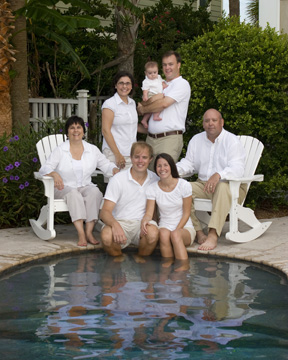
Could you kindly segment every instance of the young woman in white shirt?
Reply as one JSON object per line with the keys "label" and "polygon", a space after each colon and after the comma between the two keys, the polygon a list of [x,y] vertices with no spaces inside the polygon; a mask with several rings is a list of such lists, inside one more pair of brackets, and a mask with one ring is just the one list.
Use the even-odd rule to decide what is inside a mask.
{"label": "young woman in white shirt", "polygon": [[[98,168],[104,172],[109,177],[119,171],[115,164],[108,160],[95,145],[90,144],[83,140],[86,129],[83,119],[77,116],[72,116],[66,121],[65,128],[67,140],[57,147],[51,154],[44,165],[39,170],[40,174],[54,177],[54,193],[55,199],[65,199],[73,223],[78,233],[78,246],[87,246],[87,242],[95,245],[100,243],[94,237],[92,232],[95,224],[98,219],[100,206],[103,198],[102,194],[96,185],[92,183],[91,176],[94,170]],[[84,220],[86,223],[84,229]]]}
{"label": "young woman in white shirt", "polygon": [[133,94],[134,84],[134,78],[128,71],[121,71],[116,74],[113,80],[113,85],[115,94],[104,102],[102,106],[102,127],[103,141],[102,152],[109,160],[115,162],[119,169],[127,168],[131,165],[130,152],[132,144],[137,141],[137,131],[138,129],[143,132],[138,124],[138,115],[136,109],[136,103],[129,95]]}
{"label": "young woman in white shirt", "polygon": [[187,260],[188,258],[186,247],[192,245],[195,238],[196,233],[191,220],[190,215],[192,200],[192,189],[190,183],[185,180],[180,178],[174,161],[170,155],[163,153],[156,157],[154,165],[154,169],[160,180],[150,185],[146,192],[147,200],[146,213],[142,220],[142,231],[146,234],[149,223],[153,216],[156,204],[157,204],[160,215],[159,225],[160,241],[160,247],[161,255],[165,258],[174,258],[180,260]]}

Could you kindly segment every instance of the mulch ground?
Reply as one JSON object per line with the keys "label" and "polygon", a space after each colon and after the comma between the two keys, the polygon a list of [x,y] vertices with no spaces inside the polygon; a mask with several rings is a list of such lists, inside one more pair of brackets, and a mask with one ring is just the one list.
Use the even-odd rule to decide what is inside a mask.
{"label": "mulch ground", "polygon": [[265,219],[276,218],[281,217],[288,216],[288,205],[280,205],[276,208],[274,207],[270,204],[262,204],[259,208],[255,210],[255,214],[258,219]]}

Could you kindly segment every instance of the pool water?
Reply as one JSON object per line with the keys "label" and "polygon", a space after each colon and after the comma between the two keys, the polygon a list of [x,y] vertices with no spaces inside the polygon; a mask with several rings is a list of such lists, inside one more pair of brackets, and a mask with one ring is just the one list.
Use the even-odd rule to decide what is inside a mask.
{"label": "pool water", "polygon": [[288,286],[284,276],[252,264],[201,257],[190,257],[188,270],[178,271],[183,264],[177,262],[170,264],[164,261],[157,255],[148,258],[145,263],[140,263],[138,259],[129,252],[120,263],[103,253],[85,253],[66,259],[53,259],[48,264],[35,265],[2,278],[0,282],[0,353],[3,360],[20,360],[95,359],[233,359],[288,359]]}

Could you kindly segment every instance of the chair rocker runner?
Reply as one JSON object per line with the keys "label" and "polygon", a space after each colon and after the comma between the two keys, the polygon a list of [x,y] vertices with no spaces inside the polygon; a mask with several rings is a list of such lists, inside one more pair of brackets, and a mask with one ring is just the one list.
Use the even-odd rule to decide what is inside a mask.
{"label": "chair rocker runner", "polygon": [[[231,207],[229,215],[229,230],[226,234],[226,239],[236,242],[241,243],[247,242],[255,239],[262,235],[269,227],[271,225],[271,221],[261,223],[256,217],[252,209],[243,207],[244,200],[242,204],[238,204],[239,192],[240,183],[247,183],[247,194],[252,181],[263,181],[264,177],[263,175],[254,175],[262,153],[264,146],[259,140],[250,136],[241,135],[239,138],[246,151],[245,169],[243,178],[238,179],[234,178],[228,179],[232,198]],[[212,212],[212,204],[210,199],[202,199],[196,198],[194,200],[194,204],[196,215],[201,222],[208,225],[210,216],[207,212]],[[239,232],[238,225],[238,220],[242,221],[250,227],[250,229],[243,232]]]}
{"label": "chair rocker runner", "polygon": [[[31,227],[35,233],[40,239],[45,240],[50,240],[56,238],[56,232],[54,228],[54,214],[57,212],[63,212],[68,211],[67,205],[64,199],[54,199],[54,181],[53,177],[47,176],[41,176],[38,172],[34,172],[34,177],[37,179],[42,181],[44,185],[44,193],[47,198],[47,204],[42,207],[39,216],[37,220],[33,219],[29,219]],[[37,142],[36,146],[39,158],[41,165],[43,165],[46,161],[54,149],[66,140],[66,135],[58,134],[47,136]],[[104,174],[99,170],[95,170],[91,176],[96,176],[99,174]]]}

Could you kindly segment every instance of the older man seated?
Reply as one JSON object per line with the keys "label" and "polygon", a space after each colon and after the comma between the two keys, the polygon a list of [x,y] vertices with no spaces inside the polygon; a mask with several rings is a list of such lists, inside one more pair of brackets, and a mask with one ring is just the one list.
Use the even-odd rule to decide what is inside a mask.
{"label": "older man seated", "polygon": [[[192,195],[193,199],[197,198],[210,199],[212,202],[212,211],[210,220],[208,226],[208,236],[203,231],[201,225],[195,214],[194,206],[192,203],[191,214],[192,221],[196,232],[196,236],[197,240],[200,245],[198,249],[206,251],[211,250],[215,248],[231,206],[231,195],[228,181],[224,181],[229,177],[242,177],[244,173],[245,157],[245,150],[236,135],[229,132],[224,129],[224,120],[220,112],[214,109],[209,109],[204,113],[203,120],[203,127],[205,131],[193,136],[188,145],[186,157],[176,164],[180,175],[184,175],[189,173],[198,174],[198,178],[196,182],[192,182]],[[247,184],[241,184],[239,191],[239,204],[243,201],[246,195],[247,189]]]}

